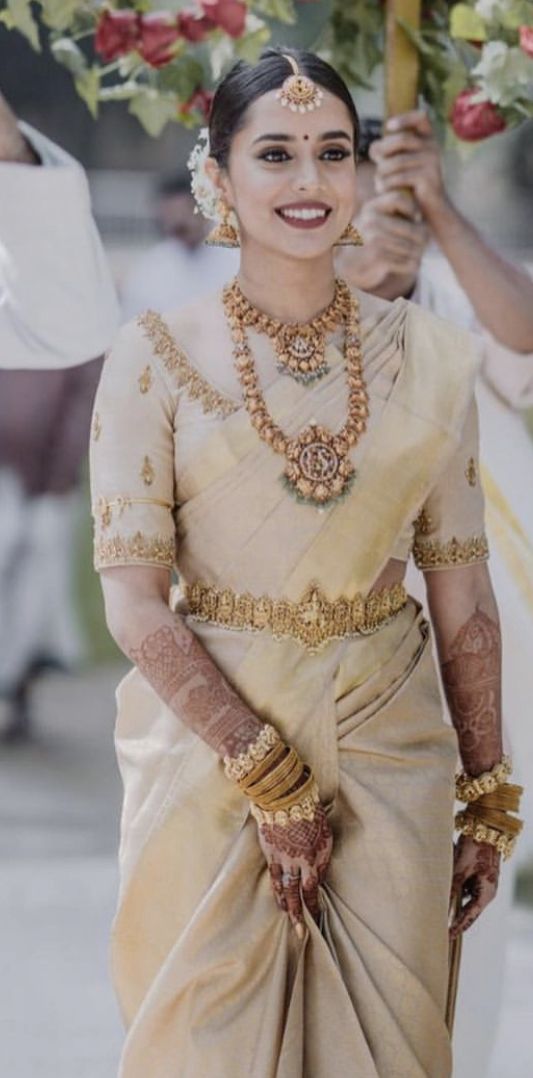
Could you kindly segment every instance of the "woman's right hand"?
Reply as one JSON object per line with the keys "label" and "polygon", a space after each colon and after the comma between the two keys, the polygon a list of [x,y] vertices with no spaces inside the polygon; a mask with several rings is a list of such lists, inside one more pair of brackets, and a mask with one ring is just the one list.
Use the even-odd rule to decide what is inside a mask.
{"label": "woman's right hand", "polygon": [[258,827],[259,841],[268,865],[275,897],[279,908],[286,911],[300,939],[304,933],[302,899],[311,914],[318,922],[320,911],[318,889],[325,877],[332,853],[333,839],[323,804],[318,803],[313,820],[292,821],[287,825],[261,823]]}

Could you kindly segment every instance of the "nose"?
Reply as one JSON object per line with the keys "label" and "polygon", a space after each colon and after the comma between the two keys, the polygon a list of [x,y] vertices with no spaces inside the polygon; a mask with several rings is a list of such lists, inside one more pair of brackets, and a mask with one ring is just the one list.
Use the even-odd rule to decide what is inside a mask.
{"label": "nose", "polygon": [[317,162],[310,156],[302,160],[299,168],[294,178],[294,186],[297,191],[314,191],[323,187]]}

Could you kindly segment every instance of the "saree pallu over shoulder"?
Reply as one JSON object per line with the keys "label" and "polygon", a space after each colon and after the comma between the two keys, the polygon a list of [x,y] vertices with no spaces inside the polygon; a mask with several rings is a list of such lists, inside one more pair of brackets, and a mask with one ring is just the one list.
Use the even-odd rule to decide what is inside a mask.
{"label": "saree pallu over shoulder", "polygon": [[[393,305],[384,320],[384,333],[379,322],[368,338],[366,369],[370,400],[370,430],[352,454],[357,476],[348,497],[321,516],[315,508],[294,504],[279,483],[280,459],[260,443],[245,412],[238,411],[207,435],[179,480],[183,497],[177,519],[180,571],[186,583],[203,583],[298,601],[311,583],[317,583],[330,600],[368,593],[388,559],[394,555],[398,536],[414,521],[425,499],[457,447],[472,395],[478,360],[469,335],[404,301]],[[345,401],[342,365],[336,362],[330,375],[304,394],[286,379],[279,379],[268,392],[269,406],[290,433],[309,423],[315,415],[333,428],[342,418]],[[275,550],[277,556],[264,558],[264,550]],[[335,359],[335,348],[330,346],[328,357]],[[217,534],[216,548],[211,535]]]}

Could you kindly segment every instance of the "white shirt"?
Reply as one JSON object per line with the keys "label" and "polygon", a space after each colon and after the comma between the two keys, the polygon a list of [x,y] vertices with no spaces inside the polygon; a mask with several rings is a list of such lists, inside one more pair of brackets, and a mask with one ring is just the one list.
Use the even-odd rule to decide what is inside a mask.
{"label": "white shirt", "polygon": [[42,160],[39,166],[0,161],[0,368],[62,368],[76,365],[101,355],[109,345],[119,322],[117,301],[109,269],[91,211],[88,183],[83,169],[73,158],[29,126],[21,122],[20,129]]}
{"label": "white shirt", "polygon": [[239,267],[239,249],[214,248],[201,243],[194,249],[187,248],[182,242],[173,238],[167,238],[152,246],[140,256],[125,279],[121,288],[121,300],[123,319],[127,321],[149,308],[164,313],[221,287],[235,276]]}

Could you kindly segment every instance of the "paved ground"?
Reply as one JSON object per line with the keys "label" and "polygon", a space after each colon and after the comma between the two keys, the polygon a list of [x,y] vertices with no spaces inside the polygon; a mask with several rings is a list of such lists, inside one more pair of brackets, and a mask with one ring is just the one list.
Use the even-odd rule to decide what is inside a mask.
{"label": "paved ground", "polygon": [[[121,671],[113,666],[74,680],[57,677],[41,684],[38,692],[39,732],[32,748],[3,750],[0,759],[0,853],[3,863],[0,891],[2,975],[0,979],[0,1036],[3,1077],[17,1078],[115,1078],[122,1033],[107,968],[107,947],[117,885],[115,864],[120,794],[112,747],[113,690]],[[531,1078],[533,1071],[532,1003],[533,995],[533,910],[518,906],[514,911],[504,994],[505,1003],[492,1068],[487,1078]]]}

